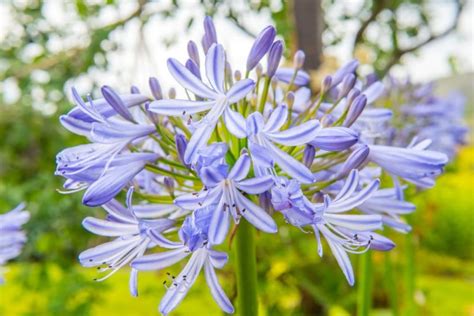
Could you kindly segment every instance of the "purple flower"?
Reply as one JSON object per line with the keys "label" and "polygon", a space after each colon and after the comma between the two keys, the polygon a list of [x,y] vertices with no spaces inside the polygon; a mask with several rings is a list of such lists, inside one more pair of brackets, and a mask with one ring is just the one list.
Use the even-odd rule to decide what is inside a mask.
{"label": "purple flower", "polygon": [[158,100],[150,103],[149,110],[162,115],[175,116],[190,115],[210,110],[197,124],[196,128],[188,144],[184,157],[186,163],[193,163],[197,158],[197,151],[206,145],[221,115],[223,115],[226,126],[230,132],[236,136],[241,138],[245,136],[245,131],[241,127],[245,120],[242,115],[230,108],[230,104],[236,103],[247,95],[254,88],[254,82],[249,79],[242,80],[234,84],[228,91],[224,91],[224,82],[225,52],[221,45],[217,44],[211,46],[206,56],[206,74],[212,87],[209,87],[202,82],[185,67],[173,58],[168,60],[168,68],[175,79],[185,88],[202,98],[206,98],[208,101],[174,100]]}
{"label": "purple flower", "polygon": [[276,29],[272,26],[268,26],[262,30],[255,40],[248,56],[246,66],[247,72],[251,71],[259,62],[265,55],[269,50],[274,40],[276,33]]}
{"label": "purple flower", "polygon": [[162,244],[162,247],[173,250],[166,251],[144,256],[133,261],[132,268],[139,270],[161,270],[170,266],[180,261],[191,254],[191,257],[186,265],[179,275],[171,279],[165,295],[161,301],[159,308],[160,312],[165,315],[171,312],[184,298],[194,283],[203,267],[207,283],[215,300],[225,313],[233,313],[234,309],[230,301],[221,287],[218,282],[217,276],[214,269],[223,267],[226,263],[228,259],[227,254],[222,252],[213,250],[208,242],[208,236],[209,223],[212,212],[210,208],[203,208],[195,211],[191,215],[186,218],[179,232],[180,242],[169,242]]}
{"label": "purple flower", "polygon": [[265,123],[263,117],[259,112],[252,113],[248,118],[246,126],[250,152],[254,161],[257,176],[258,175],[268,174],[267,169],[272,167],[275,162],[282,170],[302,183],[309,183],[313,182],[313,176],[310,170],[303,164],[275,145],[274,143],[280,144],[286,146],[292,146],[303,145],[309,142],[315,138],[320,128],[318,120],[311,120],[296,126],[293,126],[286,130],[280,131],[287,119],[288,115],[288,108],[284,105],[279,105],[271,114]]}
{"label": "purple flower", "polygon": [[[174,225],[174,221],[166,218],[150,220],[137,218],[132,201],[132,195],[133,189],[131,188],[128,193],[127,198],[127,208],[123,207],[121,204],[114,200],[103,205],[108,214],[106,219],[99,219],[92,217],[85,218],[83,222],[83,227],[94,234],[107,237],[117,237],[112,241],[108,242],[82,252],[79,256],[79,260],[82,265],[86,267],[98,267],[100,272],[107,272],[109,273],[97,281],[105,280],[121,268],[129,263],[136,258],[142,257],[146,250],[157,245],[161,245],[166,239],[160,234]],[[130,291],[133,296],[138,296],[137,285],[137,270],[132,268],[130,279]]]}
{"label": "purple flower", "polygon": [[379,250],[390,250],[395,245],[391,241],[373,232],[373,230],[382,228],[382,223],[380,215],[372,215],[342,214],[357,207],[366,201],[377,189],[379,185],[379,181],[375,180],[362,189],[356,192],[359,185],[359,176],[357,170],[353,170],[349,175],[345,183],[333,200],[328,195],[324,196],[324,203],[313,204],[306,199],[303,207],[294,207],[281,211],[289,223],[298,227],[311,226],[314,231],[318,244],[318,255],[323,256],[323,249],[321,241],[321,235],[325,238],[332,252],[348,281],[350,285],[354,285],[354,273],[347,253],[360,253],[372,248]]}
{"label": "purple flower", "polygon": [[21,226],[29,220],[30,216],[29,212],[25,210],[25,204],[22,203],[12,210],[4,214],[0,214],[0,285],[4,283],[2,275],[2,266],[6,264],[7,261],[16,257],[20,254],[24,244],[27,239],[26,234],[21,230]]}
{"label": "purple flower", "polygon": [[358,142],[359,134],[355,131],[351,129],[343,127],[327,127],[319,130],[314,139],[309,142],[312,146],[328,151],[341,151],[349,148]]}
{"label": "purple flower", "polygon": [[202,168],[200,173],[201,179],[205,187],[202,192],[182,195],[175,199],[175,204],[185,209],[191,210],[209,206],[213,211],[211,220],[209,226],[209,241],[213,244],[219,244],[223,242],[229,229],[230,219],[231,215],[237,224],[242,216],[253,225],[264,232],[273,233],[277,232],[277,227],[273,219],[261,208],[255,204],[240,192],[251,194],[260,194],[270,189],[274,182],[272,176],[264,176],[246,179],[250,169],[251,161],[248,154],[242,154],[230,171],[227,170],[227,166],[222,164],[218,166],[214,165]]}
{"label": "purple flower", "polygon": [[422,142],[410,148],[394,147],[378,145],[369,145],[370,152],[368,158],[371,161],[377,164],[390,174],[398,176],[423,188],[428,188],[434,186],[434,178],[440,174],[448,160],[445,154],[438,152],[426,150],[427,142]]}

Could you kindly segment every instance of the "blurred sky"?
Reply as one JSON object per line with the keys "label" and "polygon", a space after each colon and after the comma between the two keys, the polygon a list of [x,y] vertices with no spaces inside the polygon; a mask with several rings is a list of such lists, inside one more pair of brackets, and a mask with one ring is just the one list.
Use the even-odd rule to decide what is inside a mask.
{"label": "blurred sky", "polygon": [[[83,93],[90,93],[91,85],[89,78],[93,77],[100,84],[107,84],[118,87],[133,84],[145,89],[149,76],[158,76],[166,88],[174,84],[168,74],[166,67],[166,59],[171,56],[183,60],[187,57],[186,45],[189,38],[199,42],[202,35],[202,20],[204,13],[197,0],[189,0],[178,12],[175,19],[152,18],[143,31],[144,39],[138,36],[139,24],[132,21],[123,29],[115,31],[110,36],[119,43],[122,49],[108,53],[111,71],[105,72],[92,69],[89,73],[72,83]],[[451,71],[448,62],[450,56],[457,57],[462,72],[472,72],[474,65],[474,50],[473,29],[474,5],[472,0],[468,1],[460,21],[459,32],[432,43],[422,48],[417,55],[404,58],[404,65],[395,69],[395,73],[400,76],[409,75],[415,81],[428,81],[449,75]],[[223,14],[218,13],[215,20],[219,40],[225,47],[234,70],[244,68],[247,54],[252,44],[252,38],[239,29],[231,22],[226,20]],[[84,26],[71,24],[71,10],[67,10],[62,2],[50,0],[44,12],[52,25],[71,28],[71,37],[53,41],[49,48],[52,52],[76,44],[88,29]],[[454,7],[447,0],[433,0],[431,5],[434,15],[433,24],[435,28],[441,30],[451,23],[454,13]],[[348,32],[345,40],[337,46],[326,49],[326,53],[337,57],[342,62],[351,59],[351,44],[356,27],[350,24],[335,25],[336,27],[343,28]],[[110,23],[117,19],[122,18],[134,10],[135,3],[131,1],[124,1],[120,3],[119,9],[111,8],[104,9],[99,19],[91,23],[97,25]],[[272,22],[270,12],[250,13],[242,20],[246,27],[255,33]],[[12,22],[5,5],[0,3],[0,38],[11,29]],[[337,3],[328,14],[334,14],[337,10],[357,8],[362,0],[345,0]],[[161,1],[147,5],[147,10],[157,10],[168,5],[169,1]],[[189,16],[197,17],[189,32],[184,32]],[[162,43],[168,41],[175,41],[169,48]],[[236,0],[237,7],[242,0]]]}

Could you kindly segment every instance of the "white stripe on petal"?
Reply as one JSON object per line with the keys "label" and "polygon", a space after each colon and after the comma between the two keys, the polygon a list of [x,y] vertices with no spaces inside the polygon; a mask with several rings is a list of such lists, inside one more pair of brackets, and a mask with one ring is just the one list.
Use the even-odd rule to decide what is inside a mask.
{"label": "white stripe on petal", "polygon": [[157,100],[150,103],[148,109],[152,112],[157,113],[162,115],[177,116],[189,115],[199,113],[208,110],[213,107],[216,101],[193,101],[187,100],[165,99]]}
{"label": "white stripe on petal", "polygon": [[218,95],[217,93],[208,87],[193,74],[184,66],[174,58],[170,58],[167,63],[169,71],[174,78],[186,89],[201,97],[211,99],[216,99]]}

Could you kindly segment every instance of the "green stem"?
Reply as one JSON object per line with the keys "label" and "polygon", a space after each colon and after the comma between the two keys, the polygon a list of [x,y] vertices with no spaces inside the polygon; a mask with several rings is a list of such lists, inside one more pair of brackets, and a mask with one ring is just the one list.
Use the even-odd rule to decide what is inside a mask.
{"label": "green stem", "polygon": [[389,297],[389,301],[393,316],[397,316],[400,315],[399,310],[399,301],[398,297],[397,284],[394,278],[394,272],[392,260],[392,252],[385,252],[385,279],[386,289],[388,293]]}
{"label": "green stem", "polygon": [[263,113],[267,99],[270,83],[270,78],[266,77],[264,83],[264,85],[260,102],[258,109],[259,113]]}
{"label": "green stem", "polygon": [[257,288],[256,254],[254,236],[254,229],[252,225],[245,220],[241,220],[237,231],[236,242],[237,284],[238,302],[237,308],[239,316],[254,316],[258,315]]}
{"label": "green stem", "polygon": [[358,285],[358,289],[357,316],[368,316],[371,308],[372,294],[372,261],[371,252],[370,250],[365,253],[359,256],[359,268]]}
{"label": "green stem", "polygon": [[406,249],[405,251],[406,257],[404,278],[405,282],[405,308],[404,315],[410,316],[416,314],[416,308],[414,300],[415,292],[415,279],[416,275],[415,268],[415,256],[414,233],[413,232],[406,234]]}

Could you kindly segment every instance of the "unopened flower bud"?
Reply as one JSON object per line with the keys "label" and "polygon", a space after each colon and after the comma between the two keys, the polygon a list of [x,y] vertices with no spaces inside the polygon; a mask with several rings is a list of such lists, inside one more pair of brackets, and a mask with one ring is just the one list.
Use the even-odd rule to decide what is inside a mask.
{"label": "unopened flower bud", "polygon": [[265,192],[259,195],[259,203],[260,205],[268,214],[272,215],[273,213],[273,209],[271,201],[271,194],[269,191],[265,191]]}
{"label": "unopened flower bud", "polygon": [[165,188],[170,194],[174,194],[174,180],[172,178],[168,177],[164,177],[164,184]]}
{"label": "unopened flower bud", "polygon": [[168,95],[169,99],[175,99],[176,97],[176,92],[175,88],[170,88],[168,92]]}
{"label": "unopened flower bud", "polygon": [[237,69],[234,73],[234,79],[236,82],[241,80],[242,79],[242,75],[240,71],[238,70]]}
{"label": "unopened flower bud", "polygon": [[347,96],[347,100],[346,102],[347,106],[350,106],[356,97],[360,95],[360,90],[356,88],[354,88],[350,90]]}
{"label": "unopened flower bud", "polygon": [[271,47],[268,55],[267,74],[268,77],[271,78],[273,77],[275,73],[278,68],[282,55],[283,49],[283,44],[281,40],[274,42]]}
{"label": "unopened flower bud", "polygon": [[339,169],[337,177],[343,177],[349,174],[351,170],[356,169],[358,169],[365,161],[368,156],[370,151],[368,146],[366,145],[358,145],[352,152],[344,163],[340,170]]}
{"label": "unopened flower bud", "polygon": [[305,54],[303,51],[299,50],[295,53],[293,61],[293,64],[295,69],[300,69],[303,67],[305,59]]}
{"label": "unopened flower bud", "polygon": [[274,40],[276,33],[276,29],[272,26],[268,26],[260,32],[254,42],[247,59],[246,70],[250,71],[257,66],[260,61],[269,50]]}
{"label": "unopened flower bud", "polygon": [[188,54],[191,60],[193,60],[195,64],[199,67],[200,63],[199,53],[198,50],[197,46],[195,42],[191,40],[191,41],[188,42],[187,48]]}
{"label": "unopened flower bud", "polygon": [[345,119],[343,123],[343,126],[349,127],[350,126],[355,122],[363,111],[367,103],[367,99],[365,95],[361,95],[357,96],[350,105],[349,110]]}
{"label": "unopened flower bud", "polygon": [[321,93],[324,94],[331,89],[332,79],[333,78],[329,75],[322,80],[321,87]]}
{"label": "unopened flower bud", "polygon": [[270,82],[272,90],[275,91],[277,90],[278,86],[278,78],[274,76],[273,78],[272,76],[271,82]]}
{"label": "unopened flower bud", "polygon": [[157,78],[153,77],[150,77],[149,80],[149,86],[152,93],[153,97],[157,100],[163,99],[163,96],[161,87],[159,82]]}
{"label": "unopened flower bud", "polygon": [[217,43],[217,36],[216,31],[212,18],[208,16],[206,16],[203,23],[205,32],[206,41],[209,45],[209,48],[212,44]]}
{"label": "unopened flower bud", "polygon": [[260,64],[259,63],[256,67],[256,71],[257,77],[261,77],[263,73],[263,66]]}
{"label": "unopened flower bud", "polygon": [[288,92],[286,96],[287,104],[290,109],[293,108],[294,103],[295,99],[295,97],[294,92],[290,91],[291,92]]}
{"label": "unopened flower bud", "polygon": [[354,87],[356,80],[356,79],[355,75],[351,73],[352,74],[347,74],[344,78],[341,84],[342,85],[341,88],[339,92],[338,99],[339,99],[347,95],[352,88]]}
{"label": "unopened flower bud", "polygon": [[132,85],[130,90],[131,94],[140,94],[140,90],[136,86]]}
{"label": "unopened flower bud", "polygon": [[308,143],[305,147],[303,154],[303,162],[305,166],[309,168],[312,166],[315,156],[316,151],[315,147],[309,144]]}
{"label": "unopened flower bud", "polygon": [[105,99],[110,106],[121,116],[126,119],[133,122],[133,118],[128,108],[120,97],[111,87],[107,86],[102,86],[101,91]]}
{"label": "unopened flower bud", "polygon": [[188,167],[190,166],[186,164],[184,159],[184,155],[187,147],[187,140],[185,136],[181,134],[176,134],[175,137],[175,141],[178,157],[182,163]]}
{"label": "unopened flower bud", "polygon": [[199,68],[196,64],[192,59],[188,59],[185,64],[185,67],[195,76],[200,79],[201,79],[201,76]]}

